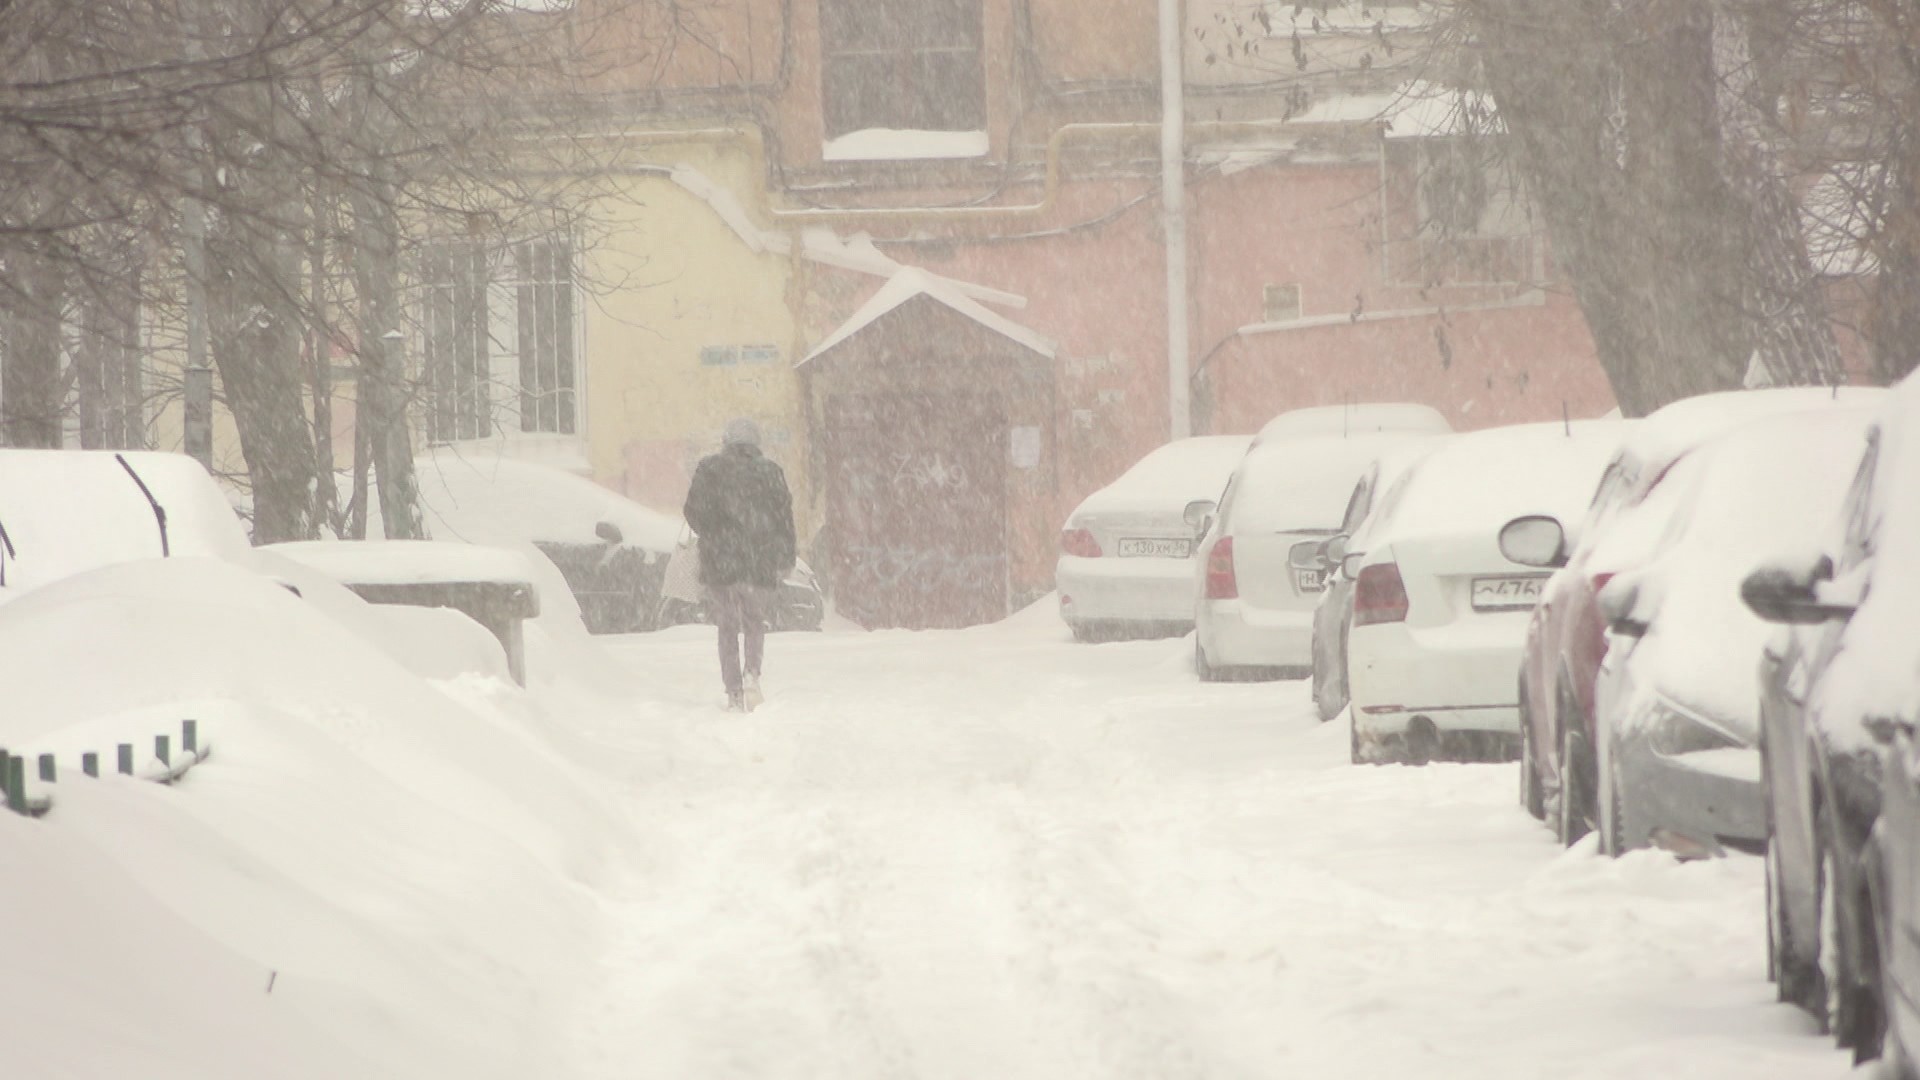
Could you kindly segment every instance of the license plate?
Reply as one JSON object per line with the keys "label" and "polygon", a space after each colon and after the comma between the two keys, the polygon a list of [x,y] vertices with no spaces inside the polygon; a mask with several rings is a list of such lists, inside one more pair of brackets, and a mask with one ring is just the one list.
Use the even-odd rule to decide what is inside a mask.
{"label": "license plate", "polygon": [[1297,591],[1303,594],[1321,592],[1325,590],[1326,584],[1326,575],[1324,571],[1317,569],[1294,568],[1293,572]]}
{"label": "license plate", "polygon": [[1183,559],[1190,557],[1192,550],[1192,540],[1183,538],[1124,538],[1119,541],[1118,554],[1122,557],[1153,557]]}
{"label": "license plate", "polygon": [[1482,577],[1473,579],[1471,587],[1471,602],[1475,610],[1519,610],[1530,609],[1538,603],[1547,575],[1526,575],[1520,576]]}

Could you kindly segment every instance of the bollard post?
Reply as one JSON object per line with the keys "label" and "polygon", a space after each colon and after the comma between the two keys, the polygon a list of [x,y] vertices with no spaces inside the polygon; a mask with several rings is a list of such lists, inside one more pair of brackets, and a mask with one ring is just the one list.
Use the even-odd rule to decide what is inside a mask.
{"label": "bollard post", "polygon": [[50,783],[56,782],[56,760],[55,755],[49,753],[40,755],[38,761],[39,780]]}
{"label": "bollard post", "polygon": [[129,743],[122,743],[117,745],[117,766],[119,774],[131,776],[134,772],[133,746]]}
{"label": "bollard post", "polygon": [[164,768],[171,768],[170,737],[164,734],[155,736],[155,755]]}
{"label": "bollard post", "polygon": [[185,719],[182,723],[182,737],[181,748],[185,754],[195,754],[198,749],[197,726],[197,719]]}
{"label": "bollard post", "polygon": [[7,761],[7,783],[6,802],[9,809],[17,813],[26,813],[25,772],[25,757],[10,756]]}
{"label": "bollard post", "polygon": [[9,791],[8,772],[9,754],[4,748],[0,748],[0,804],[5,803]]}
{"label": "bollard post", "polygon": [[82,754],[82,766],[83,772],[86,776],[95,778],[99,777],[99,757],[97,752],[87,751]]}

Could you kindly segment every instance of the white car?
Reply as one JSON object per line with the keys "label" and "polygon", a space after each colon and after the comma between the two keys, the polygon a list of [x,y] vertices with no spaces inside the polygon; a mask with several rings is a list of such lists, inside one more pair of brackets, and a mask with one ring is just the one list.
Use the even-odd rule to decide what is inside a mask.
{"label": "white car", "polygon": [[1517,674],[1531,609],[1548,574],[1509,560],[1499,551],[1498,532],[1517,513],[1547,505],[1570,518],[1587,500],[1627,426],[1615,420],[1504,427],[1454,436],[1415,465],[1379,506],[1362,550],[1346,554],[1344,571],[1355,580],[1348,655],[1354,761],[1426,761],[1442,755],[1470,760],[1510,760],[1518,746]]}
{"label": "white car", "polygon": [[1061,534],[1061,554],[1055,570],[1060,613],[1078,640],[1147,636],[1180,636],[1193,629],[1192,558],[1197,535],[1185,512],[1192,502],[1217,499],[1251,442],[1250,436],[1198,436],[1173,442],[1151,452],[1111,484],[1087,497],[1069,517]]}
{"label": "white car", "polygon": [[1681,457],[1642,506],[1643,512],[1666,521],[1643,566],[1615,575],[1598,596],[1609,623],[1608,644],[1596,682],[1597,802],[1602,849],[1613,854],[1654,842],[1692,852],[1727,844],[1759,850],[1767,835],[1758,739],[1759,699],[1754,677],[1773,628],[1741,603],[1741,581],[1768,553],[1815,549],[1838,513],[1859,459],[1872,411],[1855,407],[1781,416],[1752,422]]}
{"label": "white car", "polygon": [[1312,635],[1314,611],[1327,588],[1325,567],[1295,565],[1294,549],[1303,544],[1314,547],[1339,531],[1356,483],[1382,455],[1427,437],[1401,432],[1292,438],[1258,444],[1250,450],[1229,481],[1201,545],[1194,576],[1197,672],[1204,681],[1231,676],[1305,677],[1313,663]]}
{"label": "white car", "polygon": [[1439,411],[1429,406],[1411,403],[1350,403],[1339,405],[1311,407],[1287,411],[1267,422],[1256,436],[1255,445],[1286,439],[1391,432],[1436,435],[1448,434],[1454,429]]}

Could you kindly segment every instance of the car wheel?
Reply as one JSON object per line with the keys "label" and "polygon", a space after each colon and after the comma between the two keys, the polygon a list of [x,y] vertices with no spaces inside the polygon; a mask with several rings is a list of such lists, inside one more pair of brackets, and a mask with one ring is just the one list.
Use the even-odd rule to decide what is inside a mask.
{"label": "car wheel", "polygon": [[1878,1003],[1864,985],[1859,972],[1869,958],[1853,956],[1844,945],[1849,938],[1864,942],[1864,935],[1846,933],[1858,909],[1846,892],[1837,865],[1839,854],[1830,832],[1831,823],[1824,809],[1816,815],[1817,868],[1816,887],[1819,945],[1813,999],[1816,1018],[1839,1046],[1852,1049],[1857,1063],[1878,1056],[1881,1029]]}
{"label": "car wheel", "polygon": [[1222,681],[1221,673],[1210,663],[1205,650],[1196,633],[1195,648],[1195,671],[1200,681],[1208,683]]}
{"label": "car wheel", "polygon": [[1527,693],[1523,682],[1520,695],[1520,725],[1521,746],[1519,758],[1519,776],[1520,802],[1523,807],[1534,819],[1544,821],[1546,816],[1546,803],[1535,761],[1534,741],[1531,721],[1526,707]]}
{"label": "car wheel", "polygon": [[1556,831],[1563,846],[1571,847],[1591,831],[1592,783],[1593,773],[1589,764],[1583,737],[1576,724],[1569,724],[1563,734],[1560,765],[1560,785]]}

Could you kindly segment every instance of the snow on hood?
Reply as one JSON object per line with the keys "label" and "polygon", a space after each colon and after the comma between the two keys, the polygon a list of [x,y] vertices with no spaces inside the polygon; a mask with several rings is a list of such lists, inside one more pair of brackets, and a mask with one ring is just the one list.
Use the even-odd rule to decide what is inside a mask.
{"label": "snow on hood", "polygon": [[1249,448],[1253,438],[1243,435],[1199,436],[1172,442],[1152,451],[1112,483],[1088,496],[1073,513],[1073,520],[1089,514],[1170,514],[1178,518],[1188,503],[1198,500],[1218,500],[1227,482]]}
{"label": "snow on hood", "polygon": [[173,453],[0,449],[0,528],[5,530],[7,548],[0,548],[4,579],[0,602],[74,573],[117,563],[162,556],[161,524],[140,482],[165,512],[166,549],[176,556],[243,559],[249,547],[246,531],[214,480],[195,459]]}
{"label": "snow on hood", "polygon": [[1920,557],[1920,426],[1920,376],[1910,374],[1891,394],[1876,417],[1877,458],[1868,508],[1867,532],[1876,551],[1865,596],[1846,626],[1840,649],[1819,682],[1816,713],[1826,718],[1829,731],[1865,742],[1866,736],[1856,728],[1861,720],[1874,717],[1920,721]]}
{"label": "snow on hood", "polygon": [[[316,606],[252,571],[212,559],[181,558],[117,564],[60,580],[0,608],[1,742],[17,752],[61,752],[63,775],[52,814],[37,823],[0,813],[6,878],[36,886],[0,890],[0,923],[37,928],[10,949],[0,1003],[10,1028],[58,1035],[9,1043],[20,1075],[169,1076],[529,1075],[543,1072],[543,1057],[592,967],[595,908],[577,882],[594,873],[619,821],[581,772],[566,765],[524,719],[528,695],[493,680],[456,698],[407,670],[354,628],[350,597]],[[74,778],[80,746],[112,753],[113,741],[142,743],[196,716],[215,753],[176,786]]]}
{"label": "snow on hood", "polygon": [[1783,551],[1803,549],[1827,532],[1840,509],[1862,448],[1870,411],[1847,409],[1778,416],[1745,425],[1684,457],[1660,485],[1679,506],[1650,564],[1614,578],[1607,591],[1639,590],[1633,611],[1651,627],[1629,656],[1636,682],[1722,723],[1751,741],[1758,725],[1755,671],[1773,628],[1752,613],[1740,599],[1740,583],[1754,567]]}
{"label": "snow on hood", "polygon": [[1565,521],[1588,503],[1600,473],[1633,423],[1593,420],[1516,425],[1453,435],[1419,460],[1376,511],[1376,520],[1369,527],[1369,545],[1393,544],[1417,536],[1483,534],[1491,539],[1508,520],[1526,514],[1552,513]]}

